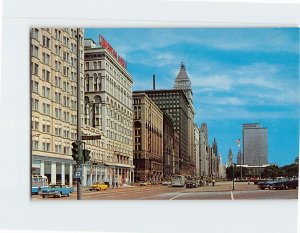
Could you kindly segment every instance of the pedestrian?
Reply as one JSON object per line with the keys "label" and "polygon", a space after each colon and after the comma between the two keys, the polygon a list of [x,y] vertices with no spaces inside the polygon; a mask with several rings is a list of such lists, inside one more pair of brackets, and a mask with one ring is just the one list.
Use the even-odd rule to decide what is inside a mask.
{"label": "pedestrian", "polygon": [[215,183],[215,179],[212,179],[212,185],[214,188]]}

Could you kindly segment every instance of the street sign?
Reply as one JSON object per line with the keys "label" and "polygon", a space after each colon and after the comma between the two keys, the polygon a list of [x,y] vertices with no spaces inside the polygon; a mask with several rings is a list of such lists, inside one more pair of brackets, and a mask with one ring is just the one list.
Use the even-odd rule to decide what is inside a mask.
{"label": "street sign", "polygon": [[82,173],[77,171],[75,174],[74,178],[82,178]]}
{"label": "street sign", "polygon": [[100,140],[101,139],[101,135],[83,135],[82,138],[82,140]]}
{"label": "street sign", "polygon": [[83,171],[82,173],[83,169],[82,165],[80,165],[77,169],[75,173],[74,179],[75,178],[82,178],[83,176]]}

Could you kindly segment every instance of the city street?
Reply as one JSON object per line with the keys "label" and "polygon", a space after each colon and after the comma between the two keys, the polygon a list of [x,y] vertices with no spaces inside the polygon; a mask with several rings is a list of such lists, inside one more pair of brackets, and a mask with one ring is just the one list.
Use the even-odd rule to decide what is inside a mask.
{"label": "city street", "polygon": [[[256,185],[252,184],[248,185],[247,183],[235,183],[235,190],[232,190],[232,182],[221,182],[212,187],[211,185],[192,189],[182,188],[178,188],[167,186],[155,185],[157,186],[134,186],[125,188],[109,189],[106,191],[95,191],[83,190],[83,200],[242,200],[273,199],[298,199],[298,189],[282,190],[259,190]],[[54,198],[51,197],[43,199],[40,195],[33,195],[31,200],[76,200],[77,196],[77,192],[73,192],[70,197]]]}

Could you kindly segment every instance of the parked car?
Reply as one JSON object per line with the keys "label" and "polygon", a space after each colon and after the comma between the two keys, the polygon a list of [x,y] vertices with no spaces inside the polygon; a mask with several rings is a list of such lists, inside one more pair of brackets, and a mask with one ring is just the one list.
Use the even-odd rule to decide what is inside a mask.
{"label": "parked car", "polygon": [[172,182],[170,181],[164,181],[163,180],[162,185],[167,186],[171,185]]}
{"label": "parked car", "polygon": [[69,196],[71,195],[69,194],[73,192],[73,188],[69,187],[65,185],[49,185],[49,187],[45,189],[43,189],[40,193],[40,194],[43,198],[50,197],[57,197],[59,198],[63,196]]}
{"label": "parked car", "polygon": [[96,191],[107,190],[108,187],[109,186],[103,183],[97,182],[93,184],[89,187],[90,192],[91,191],[96,190]]}
{"label": "parked car", "polygon": [[274,183],[272,188],[277,190],[280,189],[289,189],[294,188],[294,189],[298,187],[298,179],[283,179],[281,180],[280,180]]}
{"label": "parked car", "polygon": [[262,181],[257,184],[258,186],[261,190],[268,189],[272,189],[273,184],[276,182],[277,182],[277,180],[269,179],[271,180],[263,181]]}

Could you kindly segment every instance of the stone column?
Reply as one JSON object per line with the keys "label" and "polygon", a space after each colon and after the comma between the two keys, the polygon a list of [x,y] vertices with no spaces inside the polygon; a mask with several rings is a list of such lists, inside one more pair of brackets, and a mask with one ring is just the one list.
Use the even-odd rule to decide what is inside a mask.
{"label": "stone column", "polygon": [[96,165],[95,168],[95,182],[98,182],[98,175],[97,171],[98,169],[98,165]]}
{"label": "stone column", "polygon": [[71,162],[69,165],[69,186],[72,187],[73,185],[73,167]]}
{"label": "stone column", "polygon": [[65,165],[62,161],[61,172],[61,179],[62,185],[65,185]]}
{"label": "stone column", "polygon": [[52,160],[51,165],[51,182],[52,184],[56,184],[56,162],[53,162]]}
{"label": "stone column", "polygon": [[44,175],[44,162],[45,161],[41,160],[40,165],[40,175]]}

